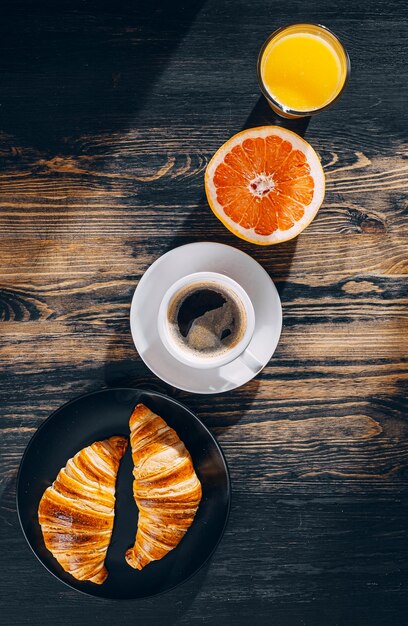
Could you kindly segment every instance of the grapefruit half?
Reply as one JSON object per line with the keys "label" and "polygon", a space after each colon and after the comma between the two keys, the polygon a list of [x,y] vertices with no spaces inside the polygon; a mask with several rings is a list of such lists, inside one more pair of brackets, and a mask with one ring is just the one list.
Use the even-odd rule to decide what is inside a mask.
{"label": "grapefruit half", "polygon": [[270,245],[289,240],[301,233],[313,220],[324,199],[325,187],[325,176],[318,156],[309,143],[293,132],[277,126],[265,126],[242,131],[235,135],[220,147],[208,164],[205,175],[205,188],[208,201],[213,212],[229,230],[242,239],[260,245]]}

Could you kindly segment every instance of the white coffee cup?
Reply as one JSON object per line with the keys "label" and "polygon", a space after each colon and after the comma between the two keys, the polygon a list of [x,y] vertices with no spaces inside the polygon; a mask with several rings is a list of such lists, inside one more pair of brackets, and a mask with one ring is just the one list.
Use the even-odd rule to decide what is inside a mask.
{"label": "white coffee cup", "polygon": [[[242,364],[242,366],[251,369],[255,374],[264,367],[248,348],[255,329],[255,312],[251,301],[247,293],[236,281],[225,275],[214,272],[198,272],[186,276],[175,282],[166,292],[160,305],[158,317],[158,331],[162,342],[170,354],[180,362],[195,368],[204,369],[218,368],[238,359]],[[199,356],[180,347],[174,338],[171,330],[169,318],[169,306],[177,293],[195,284],[199,285],[205,283],[217,284],[226,291],[233,293],[244,309],[246,318],[246,327],[241,339],[229,350],[217,356]]]}

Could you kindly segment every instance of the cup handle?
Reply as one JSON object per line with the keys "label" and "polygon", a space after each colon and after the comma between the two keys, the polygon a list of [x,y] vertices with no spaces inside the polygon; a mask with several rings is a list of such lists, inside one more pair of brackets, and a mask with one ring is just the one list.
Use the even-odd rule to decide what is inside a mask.
{"label": "cup handle", "polygon": [[250,350],[246,349],[242,354],[231,363],[226,365],[221,368],[222,378],[230,383],[242,384],[242,378],[243,370],[251,373],[251,378],[262,370],[264,364],[257,359]]}
{"label": "cup handle", "polygon": [[238,361],[244,365],[254,373],[256,374],[262,369],[263,365],[253,354],[248,348],[238,357]]}

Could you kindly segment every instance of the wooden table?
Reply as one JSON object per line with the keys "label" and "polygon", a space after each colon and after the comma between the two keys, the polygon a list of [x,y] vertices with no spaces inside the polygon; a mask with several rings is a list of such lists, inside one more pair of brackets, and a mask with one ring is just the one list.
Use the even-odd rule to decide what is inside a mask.
{"label": "wooden table", "polygon": [[[0,263],[2,480],[1,490],[2,617],[6,626],[23,624],[59,626],[101,624],[256,626],[402,625],[407,623],[407,487],[408,429],[404,389],[407,336],[406,282],[407,224],[403,214],[407,188],[406,137],[407,64],[403,52],[408,30],[406,2],[362,2],[239,0],[152,0],[127,2],[15,1],[4,4],[1,13],[0,155],[1,159]],[[52,578],[32,555],[20,531],[15,507],[15,483],[18,465],[27,442],[44,419],[61,404],[85,392],[118,385],[150,386],[182,399],[216,434],[228,458],[233,484],[233,508],[226,535],[210,564],[186,584],[160,598],[118,603],[84,597]],[[314,223],[297,239],[269,249],[245,244],[226,231],[209,210],[203,191],[203,173],[210,156],[228,137],[245,127],[275,122],[259,96],[255,70],[257,51],[269,32],[285,23],[304,20],[325,23],[343,38],[352,58],[353,72],[349,88],[336,107],[311,121],[305,135],[320,154],[327,177],[327,197]],[[129,330],[129,306],[134,289],[147,267],[163,253],[181,244],[203,240],[225,242],[249,253],[272,275],[283,301],[284,329],[276,354],[260,376],[236,392],[210,397],[193,396],[167,387],[151,374],[135,352]]]}

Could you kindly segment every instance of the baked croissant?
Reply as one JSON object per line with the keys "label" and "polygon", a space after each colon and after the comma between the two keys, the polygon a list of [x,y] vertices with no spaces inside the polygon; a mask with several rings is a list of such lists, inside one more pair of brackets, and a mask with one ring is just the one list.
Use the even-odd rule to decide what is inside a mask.
{"label": "baked croissant", "polygon": [[201,484],[194,470],[191,457],[189,453],[175,431],[167,425],[165,421],[142,404],[138,404],[130,419],[130,437],[134,467],[133,493],[139,512],[138,525],[135,543],[126,553],[126,561],[132,567],[140,570],[152,561],[160,559],[177,546],[193,522],[202,494]]}
{"label": "baked croissant", "polygon": [[69,459],[65,467],[60,470],[53,484],[47,488],[41,499],[38,511],[38,516],[46,546],[57,560],[64,570],[79,580],[87,580],[100,585],[106,580],[108,573],[104,563],[112,532],[114,520],[115,492],[115,484],[120,461],[126,450],[128,443],[125,437],[114,436],[102,441],[98,441],[80,450],[74,457]]}

